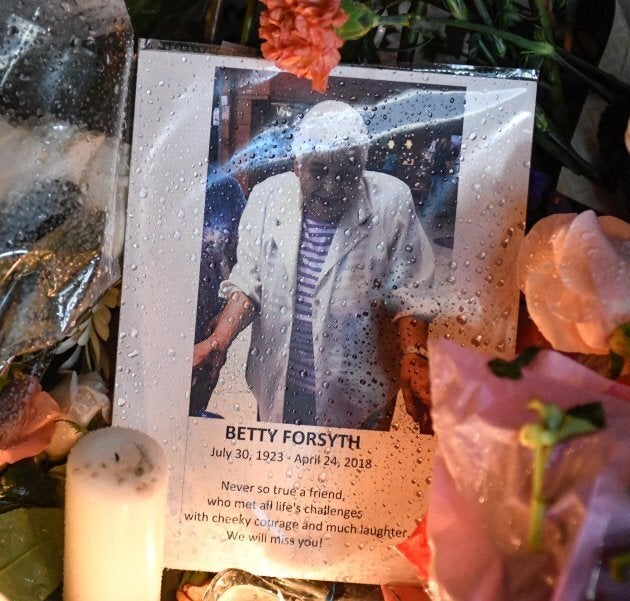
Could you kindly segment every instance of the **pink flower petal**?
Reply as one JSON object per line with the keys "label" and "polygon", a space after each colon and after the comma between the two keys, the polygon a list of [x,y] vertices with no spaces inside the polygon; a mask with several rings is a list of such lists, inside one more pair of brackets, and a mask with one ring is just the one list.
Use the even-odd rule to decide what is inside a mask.
{"label": "pink flower petal", "polygon": [[19,425],[18,431],[12,432],[11,441],[6,448],[0,449],[0,463],[14,463],[22,459],[36,455],[45,450],[52,439],[56,426],[55,421],[60,413],[59,407],[52,397],[45,392],[41,391],[41,386],[37,383],[34,394],[27,400],[26,414]]}

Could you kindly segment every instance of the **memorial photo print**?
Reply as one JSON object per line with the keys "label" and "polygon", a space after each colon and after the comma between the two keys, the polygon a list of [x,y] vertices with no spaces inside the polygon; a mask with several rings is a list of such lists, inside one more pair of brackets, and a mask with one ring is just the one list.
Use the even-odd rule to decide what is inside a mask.
{"label": "memorial photo print", "polygon": [[190,416],[354,429],[389,430],[397,397],[424,433],[431,433],[426,346],[429,324],[440,311],[440,296],[434,283],[447,274],[454,241],[465,96],[465,88],[352,77],[332,77],[326,95],[313,93],[308,83],[281,72],[217,67],[215,75],[190,396]]}

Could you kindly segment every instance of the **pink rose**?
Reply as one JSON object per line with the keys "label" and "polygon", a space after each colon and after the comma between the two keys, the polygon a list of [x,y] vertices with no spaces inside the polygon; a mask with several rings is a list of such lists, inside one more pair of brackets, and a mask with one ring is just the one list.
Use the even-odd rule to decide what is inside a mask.
{"label": "pink rose", "polygon": [[0,465],[6,463],[14,463],[22,459],[36,455],[43,451],[49,445],[55,430],[55,421],[58,417],[60,412],[59,407],[52,397],[43,391],[39,382],[35,377],[20,374],[16,374],[8,385],[4,387],[0,393]]}
{"label": "pink rose", "polygon": [[526,236],[521,247],[518,260],[518,273],[519,285],[526,298],[528,311],[541,332],[554,348],[561,351],[591,354],[607,354],[609,350],[609,338],[616,326],[630,321],[630,224],[611,216],[597,217],[592,210],[579,214],[556,214],[540,220]]}

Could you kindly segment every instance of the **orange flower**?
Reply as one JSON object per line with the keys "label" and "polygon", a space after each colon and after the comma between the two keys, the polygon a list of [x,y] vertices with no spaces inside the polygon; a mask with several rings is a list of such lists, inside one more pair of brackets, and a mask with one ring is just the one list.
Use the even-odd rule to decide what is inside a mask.
{"label": "orange flower", "polygon": [[59,407],[52,397],[43,391],[37,379],[31,376],[17,374],[5,387],[0,394],[0,465],[4,463],[13,463],[21,459],[39,454],[49,445],[55,430],[55,421],[60,413]]}
{"label": "orange flower", "polygon": [[268,7],[260,16],[260,37],[265,41],[261,47],[264,58],[275,61],[277,66],[298,76],[311,79],[313,89],[322,93],[326,90],[329,73],[340,61],[339,48],[344,44],[334,30],[345,23],[348,16],[340,7],[340,0],[262,0]]}

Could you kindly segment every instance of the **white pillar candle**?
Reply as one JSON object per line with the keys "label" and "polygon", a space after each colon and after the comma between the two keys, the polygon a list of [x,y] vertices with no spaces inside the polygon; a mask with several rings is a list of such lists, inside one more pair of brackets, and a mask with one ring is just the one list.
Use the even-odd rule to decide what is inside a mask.
{"label": "white pillar candle", "polygon": [[64,601],[158,601],[160,597],[167,495],[167,468],[165,455],[160,446],[146,434],[126,428],[112,427],[93,431],[81,439],[72,450],[67,463],[64,572]]}

